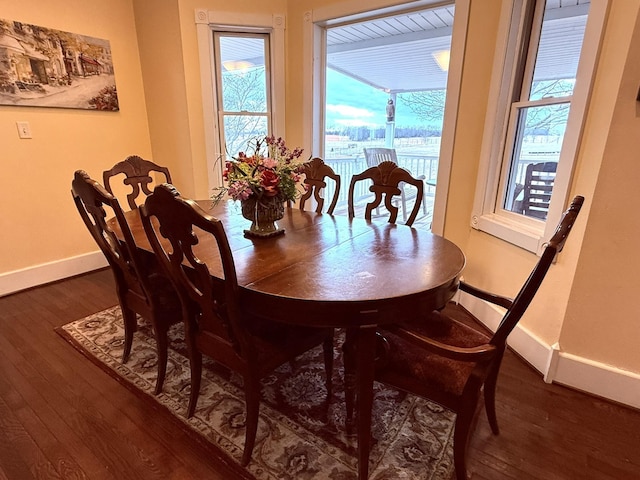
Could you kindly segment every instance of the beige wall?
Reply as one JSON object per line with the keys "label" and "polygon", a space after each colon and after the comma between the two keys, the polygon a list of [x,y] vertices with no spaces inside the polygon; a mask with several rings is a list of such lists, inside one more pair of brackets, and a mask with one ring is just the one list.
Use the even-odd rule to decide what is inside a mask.
{"label": "beige wall", "polygon": [[[150,155],[150,144],[132,6],[130,0],[50,0],[45,2],[36,0],[0,0],[0,10],[2,18],[83,34],[110,40],[121,111],[117,112],[103,112],[67,109],[0,106],[0,144],[2,148],[2,174],[0,178],[0,274],[67,258],[96,250],[96,246],[82,223],[71,198],[70,187],[74,170],[83,168],[93,177],[101,178],[103,171],[130,154]],[[15,122],[23,120],[30,122],[33,139],[19,140]]]}
{"label": "beige wall", "polygon": [[640,216],[636,208],[640,203],[640,104],[636,100],[640,83],[640,1],[615,2],[609,21],[612,27],[608,30],[601,61],[599,83],[593,99],[593,109],[605,113],[599,118],[595,113],[584,140],[583,162],[591,164],[594,156],[602,158],[599,171],[585,166],[579,176],[591,176],[598,172],[588,224],[562,329],[561,346],[578,355],[634,372],[640,372],[640,303],[638,299],[638,273],[640,269]]}
{"label": "beige wall", "polygon": [[[0,231],[16,233],[15,239],[3,234],[0,273],[95,250],[74,211],[68,192],[72,170],[83,166],[94,176],[127,154],[138,153],[170,166],[177,185],[186,195],[207,196],[200,75],[194,14],[196,8],[287,14],[286,116],[288,143],[302,143],[303,61],[303,31],[304,11],[338,5],[355,11],[399,2],[375,0],[366,4],[355,0],[262,1],[180,0],[43,1],[27,0],[19,3],[0,0],[6,17],[111,39],[122,110],[117,114],[108,113],[0,107],[1,132],[7,173],[0,181],[1,202]],[[635,94],[640,82],[639,28],[636,24],[640,0],[612,2],[591,105],[570,194],[585,194],[588,201],[569,242],[523,322],[524,327],[548,346],[560,341],[561,350],[640,374],[640,351],[637,347],[639,310],[634,297],[639,258],[634,248],[640,230],[638,217],[631,208],[627,220],[618,211],[621,205],[632,206],[640,190],[632,183],[639,177],[636,151],[640,151]],[[469,259],[465,277],[480,286],[513,295],[536,261],[536,256],[469,227],[483,129],[500,0],[472,1],[445,227],[445,235],[463,247]],[[30,120],[34,134],[34,140],[17,140],[15,120]],[[18,202],[21,206],[13,213],[6,206]]]}

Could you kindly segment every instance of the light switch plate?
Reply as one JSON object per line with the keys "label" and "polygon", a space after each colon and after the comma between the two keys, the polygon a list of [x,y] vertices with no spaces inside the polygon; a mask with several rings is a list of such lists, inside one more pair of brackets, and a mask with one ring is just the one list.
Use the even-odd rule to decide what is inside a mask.
{"label": "light switch plate", "polygon": [[25,121],[19,121],[17,122],[16,123],[17,127],[19,136],[19,138],[24,139],[31,139],[32,137],[30,126],[29,122]]}

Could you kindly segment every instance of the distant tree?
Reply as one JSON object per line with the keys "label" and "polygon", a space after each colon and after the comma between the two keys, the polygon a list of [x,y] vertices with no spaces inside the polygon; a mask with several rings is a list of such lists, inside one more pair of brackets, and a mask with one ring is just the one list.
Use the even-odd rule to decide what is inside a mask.
{"label": "distant tree", "polygon": [[[398,95],[399,100],[408,107],[419,118],[428,122],[441,125],[443,121],[446,94],[446,90],[430,90],[421,92],[414,92]],[[530,108],[527,113],[527,135],[545,131],[549,134],[563,127],[566,123],[569,106],[568,102],[567,104]],[[554,97],[555,98],[571,95],[575,81],[571,79],[554,79],[534,82],[530,96],[531,100]]]}
{"label": "distant tree", "polygon": [[[569,103],[562,103],[553,105],[532,107],[527,110],[527,118],[525,134],[532,135],[550,135],[561,132],[566,124],[569,110]],[[574,80],[559,79],[534,82],[529,97],[532,100],[537,100],[545,98],[556,98],[565,97],[572,94],[574,85]]]}
{"label": "distant tree", "polygon": [[399,100],[410,109],[417,117],[430,123],[435,123],[441,125],[443,121],[446,94],[446,90],[431,90],[420,92],[412,92],[398,95]]}
{"label": "distant tree", "polygon": [[225,132],[226,150],[229,155],[234,155],[238,152],[245,150],[250,140],[268,134],[265,115],[247,115],[242,113],[262,113],[266,112],[265,70],[264,66],[238,71],[223,72],[223,92],[224,104],[220,107],[226,112],[236,112],[241,114],[226,115],[224,120]]}

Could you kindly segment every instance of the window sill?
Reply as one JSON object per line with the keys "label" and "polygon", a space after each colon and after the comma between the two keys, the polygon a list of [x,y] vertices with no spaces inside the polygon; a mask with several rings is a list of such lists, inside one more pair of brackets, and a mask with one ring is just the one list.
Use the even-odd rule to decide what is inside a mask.
{"label": "window sill", "polygon": [[471,226],[475,229],[482,231],[519,247],[539,255],[543,241],[544,227],[544,222],[519,222],[514,219],[508,218],[494,214],[487,214],[483,215],[474,215],[472,219]]}

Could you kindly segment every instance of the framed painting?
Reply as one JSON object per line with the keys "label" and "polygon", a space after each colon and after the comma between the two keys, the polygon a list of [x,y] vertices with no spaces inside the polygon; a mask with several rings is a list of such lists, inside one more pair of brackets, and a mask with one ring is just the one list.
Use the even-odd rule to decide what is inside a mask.
{"label": "framed painting", "polygon": [[109,40],[97,38],[4,19],[0,19],[0,105],[68,108],[110,111],[119,111],[119,106]]}

